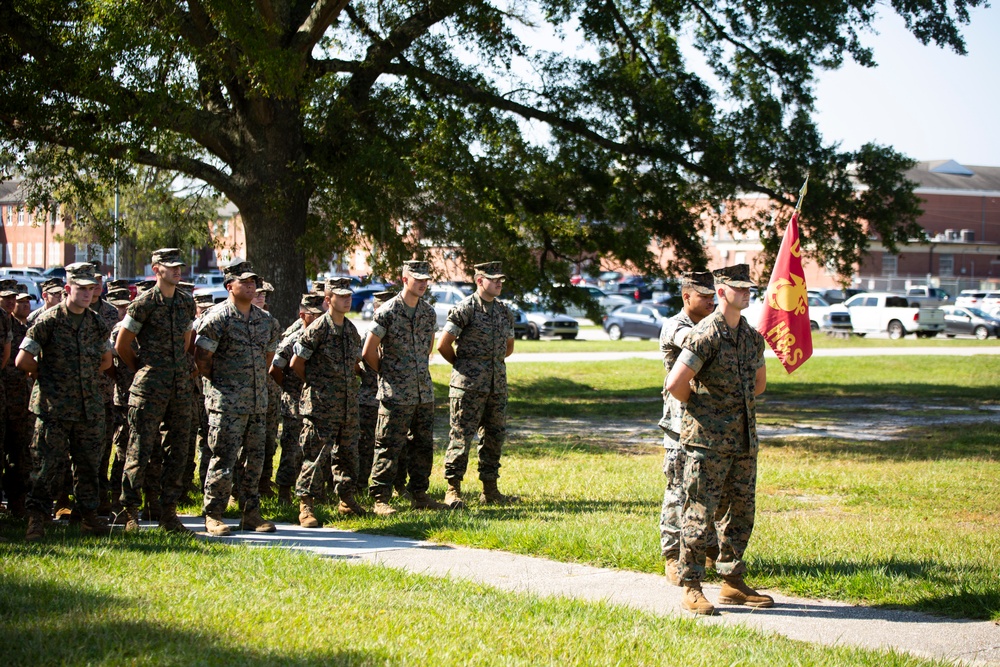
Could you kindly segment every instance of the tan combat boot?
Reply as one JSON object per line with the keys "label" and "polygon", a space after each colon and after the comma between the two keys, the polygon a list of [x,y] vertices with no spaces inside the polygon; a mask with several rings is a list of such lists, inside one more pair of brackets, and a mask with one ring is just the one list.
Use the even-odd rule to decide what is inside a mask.
{"label": "tan combat boot", "polygon": [[291,505],[293,501],[292,502],[291,487],[289,486],[279,486],[277,498],[279,503]]}
{"label": "tan combat boot", "polygon": [[41,540],[45,534],[45,526],[46,519],[45,515],[40,512],[34,511],[27,511],[28,524],[25,539],[30,542]]}
{"label": "tan combat boot", "polygon": [[250,510],[244,510],[242,516],[240,526],[240,530],[267,533],[277,532],[275,524],[262,518],[257,507]]}
{"label": "tan combat boot", "polygon": [[300,510],[298,519],[300,527],[307,528],[318,528],[322,526],[321,522],[317,519],[314,513],[314,499],[310,496],[303,496],[299,498]]}
{"label": "tan combat boot", "polygon": [[742,575],[723,576],[724,582],[720,592],[719,603],[729,605],[743,605],[753,608],[768,608],[774,606],[774,601],[772,597],[760,594],[745,584]]}
{"label": "tan combat boot", "polygon": [[167,532],[189,536],[193,534],[180,520],[177,515],[175,505],[164,505],[159,523],[160,528]]}
{"label": "tan combat boot", "polygon": [[340,500],[338,506],[338,513],[342,515],[362,517],[368,514],[367,510],[355,499],[353,491],[347,491],[340,495]]}
{"label": "tan combat boot", "polygon": [[373,508],[373,513],[378,516],[392,516],[398,511],[390,505],[390,502],[392,491],[380,490],[374,494],[375,502]]}
{"label": "tan combat boot", "polygon": [[452,509],[463,509],[465,506],[461,496],[461,480],[448,480],[448,486],[445,497],[443,502]]}
{"label": "tan combat boot", "polygon": [[682,608],[697,615],[715,615],[715,608],[705,597],[702,591],[700,582],[681,581],[684,591],[681,603]]}
{"label": "tan combat boot", "polygon": [[72,505],[67,492],[63,492],[58,497],[55,504],[55,513],[54,515],[56,520],[69,520],[72,513]]}
{"label": "tan combat boot", "polygon": [[411,506],[412,509],[437,510],[448,510],[452,508],[445,504],[439,502],[430,497],[425,491],[412,493]]}
{"label": "tan combat boot", "polygon": [[140,514],[138,507],[133,505],[134,506],[128,506],[124,509],[125,521],[125,531],[131,533],[140,531]]}
{"label": "tan combat boot", "polygon": [[96,510],[89,510],[81,512],[81,535],[105,536],[110,535],[111,529],[105,520],[97,514]]}
{"label": "tan combat boot", "polygon": [[206,531],[213,536],[227,536],[231,534],[231,530],[228,525],[224,523],[221,514],[207,514],[205,517],[205,521]]}
{"label": "tan combat boot", "polygon": [[479,499],[481,504],[488,505],[507,505],[519,502],[519,497],[511,495],[504,495],[497,489],[497,480],[483,480],[483,491]]}
{"label": "tan combat boot", "polygon": [[665,565],[665,575],[668,581],[671,585],[678,586],[682,586],[679,574],[679,561],[675,558],[667,558]]}

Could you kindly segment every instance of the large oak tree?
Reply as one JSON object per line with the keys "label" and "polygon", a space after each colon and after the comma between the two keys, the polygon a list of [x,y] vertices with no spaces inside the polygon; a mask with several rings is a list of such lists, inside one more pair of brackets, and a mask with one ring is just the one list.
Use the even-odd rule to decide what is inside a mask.
{"label": "large oak tree", "polygon": [[[865,41],[879,6],[897,11],[917,39],[964,52],[960,28],[977,0],[833,0],[793,2],[774,0],[6,0],[0,4],[0,138],[8,158],[20,159],[40,147],[64,147],[41,172],[47,175],[128,171],[126,165],[143,164],[200,179],[228,197],[242,213],[248,237],[248,259],[278,287],[278,314],[288,319],[304,283],[306,264],[363,241],[371,245],[377,265],[386,270],[425,245],[451,245],[466,263],[501,257],[523,288],[567,279],[568,261],[595,253],[650,268],[649,238],[673,248],[683,265],[703,263],[704,215],[737,194],[760,193],[786,207],[808,173],[811,189],[801,231],[817,257],[846,269],[862,255],[873,232],[888,245],[916,234],[917,201],[901,173],[912,163],[890,148],[871,145],[850,153],[824,143],[812,120],[814,75],[818,69],[837,67],[846,57],[873,66],[873,54]],[[773,249],[782,217],[768,213],[742,224],[760,229],[766,246]]]}

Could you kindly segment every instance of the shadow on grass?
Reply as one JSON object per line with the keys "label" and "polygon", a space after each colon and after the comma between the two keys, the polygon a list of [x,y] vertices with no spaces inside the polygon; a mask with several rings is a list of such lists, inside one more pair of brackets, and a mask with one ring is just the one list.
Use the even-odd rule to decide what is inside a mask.
{"label": "shadow on grass", "polygon": [[995,422],[980,422],[946,426],[918,426],[902,429],[897,440],[851,440],[821,437],[800,437],[770,438],[762,445],[762,449],[794,449],[835,458],[864,458],[889,461],[915,461],[972,459],[994,461],[1000,459],[1000,425]]}
{"label": "shadow on grass", "polygon": [[[755,560],[752,565],[755,579],[766,577],[785,590],[800,591],[803,582],[808,582],[813,592],[817,583],[827,588],[864,591],[874,581],[891,581],[904,590],[909,585],[921,587],[927,582],[933,582],[936,588],[954,590],[962,588],[962,581],[990,581],[995,572],[982,567],[964,566],[958,569],[933,561],[912,561],[894,559],[886,562],[866,563],[836,562],[822,563]],[[869,609],[908,610],[961,619],[987,620],[1000,618],[1000,590],[995,589],[981,592],[967,590],[921,598],[905,604],[887,604],[869,605]],[[850,609],[840,612],[823,606],[820,616],[834,617],[841,612],[848,617],[857,617]],[[816,595],[824,595],[821,589]]]}
{"label": "shadow on grass", "polygon": [[253,647],[224,645],[238,640],[203,631],[184,630],[154,621],[127,620],[115,617],[129,614],[144,602],[87,590],[85,586],[73,586],[47,582],[12,581],[6,576],[0,588],[0,632],[4,638],[4,665],[129,663],[134,662],[224,665],[273,665],[386,664],[390,660],[388,655],[346,651],[314,652],[308,656],[279,654],[269,648],[265,637]]}
{"label": "shadow on grass", "polygon": [[856,384],[805,382],[788,380],[768,383],[766,396],[778,399],[791,400],[798,398],[808,400],[822,397],[841,398],[865,398],[877,403],[885,402],[889,399],[903,399],[909,402],[917,400],[946,400],[950,402],[967,401],[996,402],[998,397],[995,386],[964,386],[943,382],[939,384],[929,383],[880,383],[860,382]]}

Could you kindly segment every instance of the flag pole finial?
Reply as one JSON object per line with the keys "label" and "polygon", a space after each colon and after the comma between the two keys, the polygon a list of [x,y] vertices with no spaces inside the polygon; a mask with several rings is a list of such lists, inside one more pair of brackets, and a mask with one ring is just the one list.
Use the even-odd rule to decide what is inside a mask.
{"label": "flag pole finial", "polygon": [[802,187],[799,192],[799,198],[795,210],[797,212],[801,210],[802,203],[805,195],[806,195],[808,187],[808,183],[809,177],[807,176],[805,181]]}

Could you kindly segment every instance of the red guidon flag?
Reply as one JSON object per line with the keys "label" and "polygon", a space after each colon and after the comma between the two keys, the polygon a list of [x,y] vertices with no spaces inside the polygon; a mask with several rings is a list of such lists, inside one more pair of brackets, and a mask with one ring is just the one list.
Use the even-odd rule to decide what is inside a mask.
{"label": "red guidon flag", "polygon": [[808,294],[802,266],[798,226],[798,216],[806,189],[804,184],[794,213],[786,229],[764,299],[764,308],[757,327],[789,374],[804,363],[812,355],[812,337],[808,307]]}

